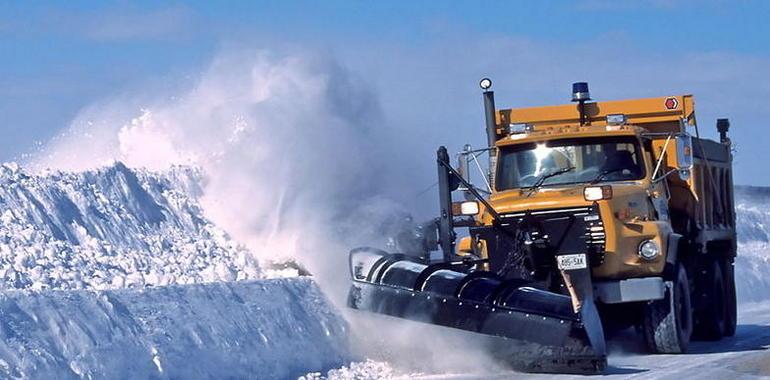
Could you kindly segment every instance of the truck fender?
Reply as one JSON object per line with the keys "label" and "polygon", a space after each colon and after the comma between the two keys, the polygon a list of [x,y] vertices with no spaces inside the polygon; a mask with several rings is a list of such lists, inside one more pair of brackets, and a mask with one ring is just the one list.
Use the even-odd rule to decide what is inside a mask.
{"label": "truck fender", "polygon": [[668,237],[667,242],[666,263],[672,265],[676,264],[678,257],[678,250],[681,240],[683,236],[677,233],[671,233]]}

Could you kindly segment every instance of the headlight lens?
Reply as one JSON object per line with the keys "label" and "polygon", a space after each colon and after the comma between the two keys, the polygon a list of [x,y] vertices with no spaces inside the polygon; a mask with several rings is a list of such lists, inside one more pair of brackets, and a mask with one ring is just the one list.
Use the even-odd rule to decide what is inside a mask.
{"label": "headlight lens", "polygon": [[479,213],[479,206],[478,202],[472,201],[468,201],[461,203],[461,207],[460,205],[462,215],[475,215]]}
{"label": "headlight lens", "polygon": [[588,201],[596,201],[606,199],[611,199],[613,194],[611,186],[607,185],[603,186],[592,186],[584,188],[584,199]]}
{"label": "headlight lens", "polygon": [[639,256],[644,259],[649,261],[653,260],[658,257],[660,253],[660,249],[658,245],[655,241],[651,240],[646,240],[640,244],[639,249]]}
{"label": "headlight lens", "polygon": [[478,202],[474,201],[465,201],[463,202],[454,202],[452,205],[452,213],[455,215],[465,215],[463,216],[477,215],[480,211]]}

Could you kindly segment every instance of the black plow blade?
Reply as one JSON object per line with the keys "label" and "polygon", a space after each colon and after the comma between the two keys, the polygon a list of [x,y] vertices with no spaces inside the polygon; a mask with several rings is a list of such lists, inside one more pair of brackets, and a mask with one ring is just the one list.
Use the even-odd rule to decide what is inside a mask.
{"label": "black plow blade", "polygon": [[598,318],[586,318],[574,312],[570,297],[541,290],[502,280],[490,272],[461,272],[446,264],[426,265],[398,255],[384,255],[368,250],[354,250],[351,254],[351,273],[353,280],[348,299],[348,306],[352,308],[471,332],[472,338],[489,349],[489,354],[517,370],[529,372],[592,374],[602,372],[607,364],[601,325]]}

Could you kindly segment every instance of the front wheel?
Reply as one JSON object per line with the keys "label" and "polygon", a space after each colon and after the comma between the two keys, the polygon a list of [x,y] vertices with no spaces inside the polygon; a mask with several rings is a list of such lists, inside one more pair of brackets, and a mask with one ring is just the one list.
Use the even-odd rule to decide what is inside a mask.
{"label": "front wheel", "polygon": [[676,268],[673,281],[667,290],[664,299],[650,302],[645,306],[642,324],[642,330],[646,344],[651,353],[664,353],[673,354],[686,352],[691,338],[693,320],[690,293],[690,287],[686,270],[680,263]]}

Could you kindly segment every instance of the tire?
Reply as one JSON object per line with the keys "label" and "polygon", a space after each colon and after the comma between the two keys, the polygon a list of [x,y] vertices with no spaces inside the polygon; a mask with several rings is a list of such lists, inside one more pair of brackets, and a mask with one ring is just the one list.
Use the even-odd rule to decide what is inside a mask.
{"label": "tire", "polygon": [[689,344],[693,326],[692,307],[690,296],[690,288],[686,270],[680,263],[675,269],[673,281],[667,290],[664,299],[650,302],[645,306],[642,324],[642,330],[646,345],[651,353],[671,354],[686,353]]}
{"label": "tire", "polygon": [[726,337],[730,337],[735,335],[737,324],[737,301],[734,270],[734,264],[728,259],[722,261],[722,271],[724,279],[725,289],[725,300],[726,302],[725,307],[726,311],[725,318],[725,324],[724,335]]}
{"label": "tire", "polygon": [[727,311],[726,290],[723,272],[718,260],[712,260],[706,263],[700,272],[695,282],[695,305],[693,337],[699,340],[715,341],[721,339],[725,334],[726,329]]}

